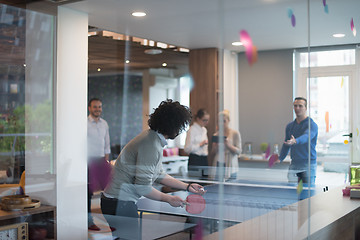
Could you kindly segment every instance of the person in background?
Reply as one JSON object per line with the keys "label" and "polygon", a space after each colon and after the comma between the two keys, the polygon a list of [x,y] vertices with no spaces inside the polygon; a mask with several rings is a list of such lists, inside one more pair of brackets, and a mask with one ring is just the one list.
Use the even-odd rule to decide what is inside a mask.
{"label": "person in background", "polygon": [[[105,189],[101,196],[101,209],[104,216],[113,215],[128,217],[135,219],[139,218],[136,204],[139,198],[143,196],[155,200],[169,203],[172,207],[183,207],[188,203],[178,196],[163,193],[153,187],[154,182],[170,187],[188,191],[193,193],[202,194],[205,192],[201,185],[194,183],[185,183],[178,180],[165,173],[162,166],[163,148],[167,143],[167,139],[173,139],[181,133],[191,121],[191,113],[189,109],[178,102],[169,99],[160,103],[160,104],[150,116],[148,123],[150,129],[144,131],[137,136],[128,143],[121,152],[116,161],[111,180]],[[130,223],[134,228],[138,227],[138,222],[135,220]]]}
{"label": "person in background", "polygon": [[109,129],[108,125],[106,121],[100,117],[102,113],[102,103],[100,99],[96,98],[92,98],[88,104],[88,109],[89,113],[87,126],[88,152],[88,226],[89,230],[99,231],[101,229],[93,223],[93,219],[91,215],[91,201],[94,191],[103,190],[110,179],[111,168],[108,162],[109,158],[110,150],[110,144]]}
{"label": "person in background", "polygon": [[[189,175],[193,171],[200,171],[199,167],[205,166],[206,168],[209,166],[207,157],[208,155],[208,142],[207,131],[206,127],[209,121],[210,117],[206,110],[200,108],[195,116],[195,120],[190,128],[187,133],[184,149],[185,152],[189,154],[188,167]],[[207,175],[206,173],[202,172],[202,176]],[[202,169],[203,172],[206,169]]]}
{"label": "person in background", "polygon": [[[307,116],[307,100],[301,96],[294,99],[293,105],[296,119],[288,124],[286,127],[285,136],[285,140],[282,146],[278,162],[282,162],[290,151],[291,163],[289,167],[288,178],[290,182],[297,182],[301,179],[304,183],[308,183],[309,175],[311,185],[315,184],[317,163],[316,162],[316,147],[318,132],[318,126],[312,119]],[[309,154],[309,136],[310,138],[310,176],[308,170],[309,166],[309,162],[308,158]],[[310,130],[309,127],[309,121],[310,123]]]}
{"label": "person in background", "polygon": [[[225,110],[219,113],[219,122],[223,120],[224,138],[222,142],[220,138],[219,140],[220,135],[218,131],[214,134],[212,144],[211,154],[214,155],[214,165],[216,165],[216,178],[219,179],[219,172],[222,168],[223,171],[225,181],[226,180],[236,179],[239,166],[238,161],[238,156],[242,150],[241,140],[241,136],[239,132],[229,127],[230,115],[228,110]],[[221,143],[224,147],[224,154],[222,158],[219,154],[219,149]]]}

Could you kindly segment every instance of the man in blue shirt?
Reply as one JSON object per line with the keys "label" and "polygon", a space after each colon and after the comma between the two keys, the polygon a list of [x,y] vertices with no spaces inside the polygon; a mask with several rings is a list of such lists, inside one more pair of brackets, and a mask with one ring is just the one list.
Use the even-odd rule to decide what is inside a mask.
{"label": "man in blue shirt", "polygon": [[314,185],[315,183],[317,162],[316,164],[316,147],[318,132],[318,126],[312,119],[307,116],[307,99],[300,97],[296,97],[293,104],[296,119],[288,124],[286,127],[286,134],[279,158],[281,162],[284,160],[290,150],[291,163],[289,169],[288,178],[290,182],[296,182],[302,180],[304,184],[309,182],[309,138],[310,140],[310,184]]}

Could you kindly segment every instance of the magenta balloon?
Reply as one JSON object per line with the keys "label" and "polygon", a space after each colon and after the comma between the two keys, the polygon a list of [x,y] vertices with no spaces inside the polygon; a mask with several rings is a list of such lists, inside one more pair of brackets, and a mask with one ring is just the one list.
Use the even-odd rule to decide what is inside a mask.
{"label": "magenta balloon", "polygon": [[246,30],[241,30],[240,35],[240,40],[243,44],[243,45],[246,49],[250,48],[251,50],[252,46],[252,41],[250,36],[247,32]]}
{"label": "magenta balloon", "polygon": [[294,28],[296,24],[296,22],[295,15],[293,14],[291,17],[291,23]]}
{"label": "magenta balloon", "polygon": [[253,44],[250,36],[246,30],[241,30],[239,36],[240,34],[240,41],[242,42],[244,47],[245,47],[245,51],[247,59],[249,64],[251,64],[252,60],[252,50]]}

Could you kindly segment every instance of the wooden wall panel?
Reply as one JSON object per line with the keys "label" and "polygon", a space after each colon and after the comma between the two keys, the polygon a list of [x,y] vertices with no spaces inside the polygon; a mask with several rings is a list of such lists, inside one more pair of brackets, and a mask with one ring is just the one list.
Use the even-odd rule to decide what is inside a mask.
{"label": "wooden wall panel", "polygon": [[211,136],[215,133],[217,120],[218,106],[217,92],[218,86],[218,49],[214,48],[210,48],[206,49],[199,49],[191,50],[189,56],[189,70],[194,82],[194,86],[190,94],[190,107],[194,115],[201,108],[205,108],[209,112],[210,116],[210,121],[207,127],[208,131],[209,143],[209,151],[210,153],[211,140]]}

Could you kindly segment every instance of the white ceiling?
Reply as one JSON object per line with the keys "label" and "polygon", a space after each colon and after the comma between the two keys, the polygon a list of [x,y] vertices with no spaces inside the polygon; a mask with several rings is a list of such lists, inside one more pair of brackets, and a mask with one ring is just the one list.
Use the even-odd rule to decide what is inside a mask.
{"label": "white ceiling", "polygon": [[[308,10],[307,0],[192,0],[84,0],[62,6],[89,13],[89,25],[108,30],[137,37],[145,38],[191,49],[214,47],[224,48],[237,51],[242,51],[244,47],[232,47],[231,43],[239,40],[239,31],[243,29],[247,30],[258,50],[263,50],[308,47]],[[330,13],[325,13],[322,0],[310,0],[310,46],[325,46],[360,43],[360,4],[360,0],[326,0]],[[136,10],[146,11],[147,15],[143,18],[133,18],[130,13]],[[292,27],[290,18],[288,18],[288,8],[292,9],[296,18],[296,26]],[[354,23],[359,33],[355,38],[350,29],[350,19],[354,17]],[[331,36],[335,33],[342,33],[346,34],[345,38],[337,39]]]}

